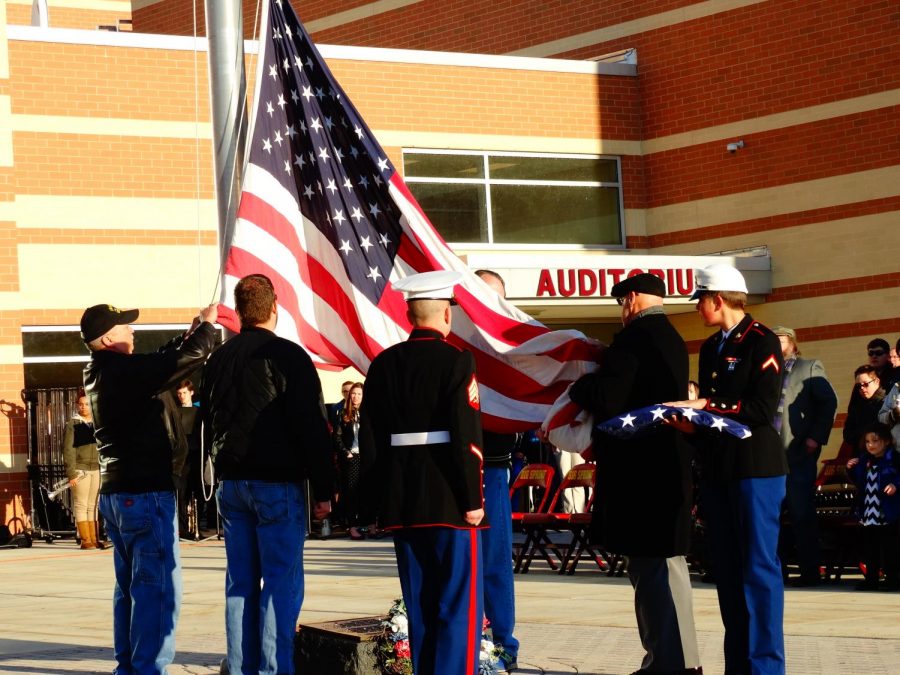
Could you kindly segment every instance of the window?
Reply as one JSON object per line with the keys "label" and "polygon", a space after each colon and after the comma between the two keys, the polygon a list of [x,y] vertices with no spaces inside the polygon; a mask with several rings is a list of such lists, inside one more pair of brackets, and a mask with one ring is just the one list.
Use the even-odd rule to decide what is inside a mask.
{"label": "window", "polygon": [[[26,389],[57,387],[76,387],[82,385],[82,370],[90,359],[89,352],[81,339],[79,326],[22,326],[25,385]],[[185,331],[189,326],[173,324],[132,325],[135,330],[135,353],[154,351]]]}
{"label": "window", "polygon": [[618,158],[581,155],[544,155],[521,153],[458,152],[431,150],[404,150],[404,169],[406,183],[435,227],[449,243],[605,246],[619,247],[623,245],[622,206],[620,164]]}

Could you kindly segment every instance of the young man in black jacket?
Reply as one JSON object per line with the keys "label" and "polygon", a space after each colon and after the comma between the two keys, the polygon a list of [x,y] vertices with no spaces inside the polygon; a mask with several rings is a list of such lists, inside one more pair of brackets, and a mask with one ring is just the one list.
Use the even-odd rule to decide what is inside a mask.
{"label": "young man in black jacket", "polygon": [[300,346],[274,334],[278,314],[274,287],[267,277],[255,273],[240,280],[234,290],[235,308],[241,322],[241,333],[227,341],[208,362],[201,383],[201,407],[219,485],[216,498],[224,526],[227,562],[226,591],[227,670],[231,673],[293,673],[293,640],[303,598],[303,551],[306,523],[306,506],[302,482],[308,478],[315,502],[314,515],[318,520],[329,514],[333,480],[330,439],[320,380],[311,359]]}
{"label": "young man in black jacket", "polygon": [[175,627],[180,607],[181,573],[177,537],[176,499],[173,480],[173,452],[176,441],[165,404],[158,396],[201,365],[215,346],[217,310],[213,305],[202,310],[189,331],[153,354],[134,354],[134,334],[130,324],[138,318],[138,309],[122,311],[108,305],[96,305],[85,310],[81,319],[81,335],[91,352],[91,359],[84,371],[84,386],[91,405],[100,462],[101,479],[99,509],[105,520],[108,534],[113,544],[116,581],[114,597],[114,645],[117,664],[114,674],[164,673],[175,654]]}

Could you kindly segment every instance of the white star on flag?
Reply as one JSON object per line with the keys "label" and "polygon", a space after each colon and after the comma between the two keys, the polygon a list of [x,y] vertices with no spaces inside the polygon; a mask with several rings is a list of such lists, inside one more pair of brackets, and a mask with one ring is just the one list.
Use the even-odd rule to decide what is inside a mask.
{"label": "white star on flag", "polygon": [[627,426],[634,427],[633,423],[636,417],[629,414],[625,414],[627,416],[619,418],[622,420],[622,426],[623,428]]}

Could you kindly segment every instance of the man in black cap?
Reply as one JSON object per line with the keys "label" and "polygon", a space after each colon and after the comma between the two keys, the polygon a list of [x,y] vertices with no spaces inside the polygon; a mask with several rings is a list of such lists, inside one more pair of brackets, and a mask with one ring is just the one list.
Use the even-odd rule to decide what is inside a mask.
{"label": "man in black cap", "polygon": [[[641,641],[646,653],[639,673],[689,674],[701,672],[692,608],[691,588],[685,555],[689,550],[692,498],[690,447],[672,427],[660,427],[636,437],[621,439],[595,430],[593,447],[596,456],[598,484],[593,509],[591,537],[609,551],[628,556],[628,575],[635,591],[635,608]],[[598,370],[577,380],[570,389],[570,398],[599,422],[641,407],[686,397],[688,389],[688,354],[683,340],[668,320],[663,310],[664,282],[653,274],[641,273],[616,284],[610,292],[621,306],[623,327],[604,354]]]}
{"label": "man in black cap", "polygon": [[100,463],[101,480],[99,506],[113,547],[116,582],[113,612],[116,667],[114,675],[165,673],[175,654],[175,628],[180,606],[181,578],[175,493],[173,479],[173,449],[176,437],[174,425],[160,396],[203,363],[215,345],[217,311],[214,304],[200,311],[189,331],[152,354],[134,354],[134,332],[129,324],[138,318],[138,309],[123,311],[109,305],[96,305],[85,310],[81,319],[81,336],[91,352],[91,359],[84,371],[84,386],[92,411]]}

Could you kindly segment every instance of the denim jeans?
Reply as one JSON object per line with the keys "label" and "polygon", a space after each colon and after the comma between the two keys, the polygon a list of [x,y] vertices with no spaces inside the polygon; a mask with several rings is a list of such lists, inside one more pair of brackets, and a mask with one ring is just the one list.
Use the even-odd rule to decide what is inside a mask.
{"label": "denim jeans", "polygon": [[227,661],[230,675],[280,675],[294,673],[293,654],[295,632],[304,594],[303,553],[306,524],[305,502],[302,488],[299,484],[244,480],[223,480],[217,490],[218,509],[223,521],[227,564],[226,579],[226,613]]}
{"label": "denim jeans", "polygon": [[114,649],[117,664],[113,675],[141,675],[164,674],[175,655],[175,630],[180,608],[182,589],[181,569],[177,537],[175,492],[170,491],[100,494],[99,509],[105,520],[107,532],[114,549],[113,557],[116,582],[113,599]]}
{"label": "denim jeans", "polygon": [[505,468],[485,467],[483,471],[484,479],[484,497],[485,509],[490,528],[480,530],[482,541],[484,604],[485,614],[491,625],[494,643],[502,646],[512,662],[517,659],[519,643],[513,634],[515,619],[515,606],[512,555],[512,525],[509,492],[509,471]]}

